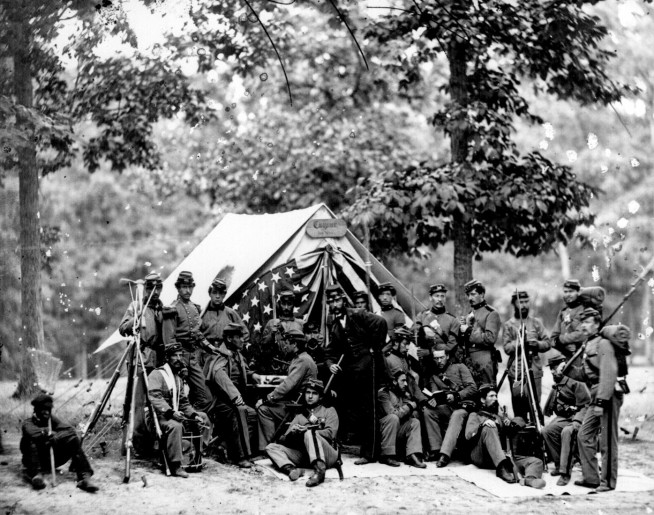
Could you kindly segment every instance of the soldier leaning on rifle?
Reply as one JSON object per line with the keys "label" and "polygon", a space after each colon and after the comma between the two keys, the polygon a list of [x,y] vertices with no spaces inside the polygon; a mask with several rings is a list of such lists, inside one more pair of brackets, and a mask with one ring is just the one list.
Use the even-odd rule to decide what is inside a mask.
{"label": "soldier leaning on rifle", "polygon": [[399,369],[394,376],[392,384],[380,389],[377,397],[381,410],[379,423],[381,432],[381,450],[380,463],[395,467],[401,466],[397,459],[397,447],[401,446],[401,454],[405,456],[407,464],[419,468],[427,468],[421,459],[422,449],[422,439],[420,422],[418,418],[418,403],[410,397],[407,382],[407,374]]}
{"label": "soldier leaning on rifle", "polygon": [[216,350],[204,337],[200,330],[201,321],[200,314],[200,306],[191,302],[190,298],[193,292],[195,283],[191,272],[181,271],[175,284],[178,291],[178,298],[168,307],[164,307],[163,314],[163,338],[166,349],[178,344],[182,347],[184,363],[188,371],[187,382],[190,388],[189,397],[190,402],[197,410],[206,412],[210,407],[212,399],[205,382],[205,377],[202,370],[202,355],[205,350],[212,353]]}
{"label": "soldier leaning on rifle", "polygon": [[[524,427],[525,423],[520,417],[510,420],[499,415],[499,405],[494,385],[486,384],[479,387],[480,409],[476,412],[471,413],[466,424],[465,437],[472,443],[471,458],[472,463],[481,468],[495,468],[497,477],[508,483],[515,483],[516,479],[513,472],[513,464],[507,456],[503,447],[507,434],[511,437],[511,432],[515,432],[520,427]],[[521,456],[515,455],[514,460],[519,472],[524,475],[525,485],[535,488],[542,488],[546,485],[542,478],[543,464],[541,460],[532,456]]]}
{"label": "soldier leaning on rifle", "polygon": [[390,348],[393,335],[395,328],[404,326],[406,321],[404,313],[399,309],[395,307],[393,303],[396,293],[395,287],[390,283],[383,283],[378,286],[378,301],[380,306],[380,310],[377,314],[386,320],[387,327],[387,343],[382,350],[386,353]]}
{"label": "soldier leaning on rifle", "polygon": [[279,424],[287,413],[287,404],[297,402],[309,381],[317,379],[317,367],[314,361],[305,349],[307,341],[305,335],[297,329],[290,329],[280,341],[280,346],[284,355],[285,359],[292,357],[286,378],[270,393],[263,399],[259,399],[255,405],[258,412],[259,428],[259,450],[263,451],[271,441]]}
{"label": "soldier leaning on rifle", "polygon": [[427,396],[421,390],[419,385],[420,375],[412,369],[408,355],[408,346],[411,341],[412,334],[405,326],[395,330],[393,337],[393,348],[385,354],[385,358],[389,378],[391,382],[399,370],[405,372],[407,379],[407,389],[410,399],[417,402],[420,420],[427,436],[427,448],[425,452],[425,461],[431,461],[437,458],[441,448],[441,436],[437,411],[433,409],[435,405],[429,405]]}
{"label": "soldier leaning on rifle", "polygon": [[474,407],[477,394],[477,387],[469,370],[464,364],[451,362],[444,344],[435,345],[432,352],[435,365],[435,374],[430,377],[428,383],[430,391],[434,392],[441,391],[447,391],[444,404],[438,404],[435,398],[430,399],[427,405],[438,414],[439,427],[439,438],[444,432],[438,458],[437,467],[442,468],[449,463],[462,431],[467,421],[470,408]]}
{"label": "soldier leaning on rifle", "polygon": [[581,330],[581,315],[584,309],[580,296],[581,285],[578,280],[571,279],[564,282],[563,287],[563,299],[566,305],[558,314],[555,325],[551,333],[551,338],[552,346],[569,359],[587,338]]}
{"label": "soldier leaning on rifle", "polygon": [[258,450],[257,415],[256,410],[245,403],[244,398],[246,392],[248,380],[259,382],[260,377],[249,369],[246,360],[241,352],[244,346],[242,325],[236,323],[228,323],[222,332],[224,342],[217,348],[217,354],[209,357],[205,363],[204,370],[210,390],[214,395],[214,403],[210,411],[210,415],[219,430],[223,431],[223,436],[227,443],[231,458],[240,468],[251,468],[252,464],[249,459],[253,454],[252,449]]}
{"label": "soldier leaning on rifle", "polygon": [[[191,421],[209,428],[209,420],[205,413],[196,411],[189,402],[184,390],[184,382],[182,378],[187,373],[184,361],[184,352],[180,344],[174,344],[166,348],[167,363],[161,367],[154,370],[148,377],[149,389],[148,393],[153,407],[158,419],[165,441],[166,453],[172,475],[184,478],[188,477],[188,473],[182,468],[182,438],[184,430],[183,422]],[[191,425],[187,428],[193,432],[200,433],[197,427]]]}
{"label": "soldier leaning on rifle", "polygon": [[249,340],[249,331],[238,313],[233,309],[224,305],[224,300],[227,290],[227,286],[224,280],[218,278],[213,281],[210,286],[208,292],[210,297],[210,301],[202,318],[200,330],[209,343],[215,346],[219,346],[223,338],[223,331],[228,324],[237,324],[241,326],[242,330],[242,339],[246,344]]}
{"label": "soldier leaning on rifle", "polygon": [[267,322],[263,330],[260,344],[260,348],[255,350],[255,363],[252,365],[261,373],[271,373],[276,374],[283,373],[286,367],[284,354],[280,349],[280,342],[283,338],[284,334],[294,331],[304,332],[304,324],[303,320],[294,316],[294,310],[295,294],[290,289],[285,289],[279,292],[279,300],[277,304],[278,318],[273,318]]}
{"label": "soldier leaning on rifle", "polygon": [[313,378],[306,384],[304,396],[305,406],[302,411],[293,418],[286,433],[280,438],[279,443],[271,443],[267,445],[265,451],[275,465],[288,475],[291,481],[296,481],[303,473],[297,467],[309,464],[316,470],[306,483],[307,488],[316,486],[324,482],[326,469],[335,465],[339,461],[338,453],[333,444],[337,436],[339,421],[335,408],[323,406],[322,399],[324,392],[324,386],[322,381]]}
{"label": "soldier leaning on rifle", "polygon": [[447,290],[444,284],[434,284],[429,287],[429,292],[431,305],[430,309],[420,312],[416,317],[416,330],[418,330],[418,356],[420,360],[422,373],[431,375],[433,371],[431,352],[432,347],[436,345],[444,345],[446,353],[454,359],[458,357],[458,337],[460,330],[460,322],[455,316],[446,311],[445,303]]}
{"label": "soldier leaning on rifle", "polygon": [[531,418],[527,371],[522,366],[522,353],[519,346],[519,338],[522,331],[527,364],[534,378],[535,394],[536,403],[540,404],[543,366],[540,354],[547,352],[550,348],[550,341],[541,319],[534,317],[530,315],[529,295],[525,290],[512,294],[511,300],[514,310],[514,316],[504,324],[503,333],[504,350],[509,357],[516,356],[508,372],[511,389],[513,410],[514,416],[521,417],[526,420]]}
{"label": "soldier leaning on rifle", "polygon": [[34,489],[40,490],[46,487],[43,475],[52,472],[50,450],[54,452],[54,464],[57,468],[71,459],[71,469],[75,470],[78,479],[77,487],[91,493],[96,492],[99,488],[90,481],[93,471],[85,454],[82,449],[80,440],[74,428],[52,415],[53,400],[51,396],[42,394],[32,400],[34,411],[33,416],[23,422],[20,446],[25,479],[31,483]]}
{"label": "soldier leaning on rifle", "polygon": [[558,353],[557,355],[549,359],[548,363],[554,380],[554,384],[545,405],[544,412],[545,416],[557,415],[543,428],[542,433],[549,455],[556,464],[551,476],[560,476],[557,485],[566,486],[570,480],[574,456],[574,452],[577,436],[590,402],[590,394],[585,384],[565,376],[556,370],[559,365],[565,362],[565,357]]}
{"label": "soldier leaning on rifle", "polygon": [[[575,482],[576,485],[593,488],[598,492],[610,491],[616,488],[618,469],[618,418],[624,395],[622,391],[616,390],[618,364],[614,348],[611,342],[599,334],[601,319],[599,312],[592,308],[586,308],[581,315],[581,329],[588,338],[581,365],[572,365],[565,374],[572,378],[583,382],[588,386],[591,396],[591,404],[585,415],[577,436],[583,479]],[[602,460],[600,476],[596,455],[598,436]],[[564,364],[560,364],[559,370],[563,369]]]}
{"label": "soldier leaning on rifle", "polygon": [[473,280],[463,285],[472,310],[466,317],[461,317],[460,336],[465,348],[466,363],[477,384],[496,384],[496,379],[498,364],[501,359],[501,355],[495,347],[501,327],[501,321],[499,315],[495,309],[487,304],[485,297],[486,288],[479,281]]}

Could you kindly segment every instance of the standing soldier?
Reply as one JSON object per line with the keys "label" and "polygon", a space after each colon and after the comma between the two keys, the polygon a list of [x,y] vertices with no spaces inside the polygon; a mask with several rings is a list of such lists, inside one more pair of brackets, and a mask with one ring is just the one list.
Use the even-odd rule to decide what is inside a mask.
{"label": "standing soldier", "polygon": [[555,325],[551,333],[551,339],[553,347],[563,354],[566,358],[570,358],[583,343],[586,339],[586,337],[581,329],[581,315],[584,309],[580,296],[581,285],[578,280],[571,279],[564,282],[563,289],[563,299],[566,305],[558,314]]}
{"label": "standing soldier", "polygon": [[473,280],[464,285],[464,289],[473,310],[466,317],[462,317],[460,329],[460,334],[463,341],[468,366],[477,384],[496,384],[497,367],[501,359],[501,355],[495,347],[501,327],[501,321],[498,312],[486,303],[485,298],[486,289],[480,282]]}
{"label": "standing soldier", "polygon": [[560,354],[549,359],[548,363],[554,380],[554,384],[546,403],[544,411],[545,416],[557,415],[543,428],[542,433],[549,455],[555,463],[555,468],[551,475],[555,476],[560,475],[557,485],[566,486],[570,480],[574,456],[574,452],[577,436],[590,402],[590,394],[585,384],[565,376],[556,369],[566,359]]}
{"label": "standing soldier", "polygon": [[223,331],[228,324],[239,324],[242,328],[242,338],[243,342],[247,343],[249,339],[249,331],[238,313],[233,309],[224,305],[224,300],[227,290],[227,286],[224,280],[218,278],[213,281],[209,288],[210,301],[202,318],[201,331],[209,343],[217,347],[221,344],[223,337]]}
{"label": "standing soldier", "polygon": [[178,344],[182,347],[184,363],[188,371],[187,381],[190,389],[189,398],[191,403],[197,410],[206,412],[210,407],[212,399],[207,387],[201,365],[201,355],[204,349],[213,354],[216,349],[205,339],[200,330],[201,321],[200,314],[200,306],[191,302],[190,298],[195,285],[191,272],[181,271],[175,284],[178,291],[178,297],[169,307],[165,307],[163,311],[163,338],[166,349],[174,345]]}
{"label": "standing soldier", "polygon": [[405,315],[401,310],[394,306],[394,298],[396,294],[396,288],[390,283],[383,283],[378,286],[378,300],[381,310],[378,314],[386,321],[387,327],[388,342],[392,339],[395,328],[400,327],[405,325],[406,319]]}
{"label": "standing soldier", "polygon": [[260,373],[270,373],[277,374],[282,373],[286,366],[283,354],[280,349],[280,343],[286,334],[292,331],[304,333],[304,320],[294,317],[294,307],[295,295],[292,290],[284,289],[279,294],[279,300],[277,306],[278,318],[273,318],[267,322],[262,333],[260,348],[256,353],[254,366]]}
{"label": "standing soldier", "polygon": [[348,429],[350,433],[359,432],[362,442],[360,459],[355,464],[365,464],[375,460],[377,438],[376,395],[379,383],[384,374],[384,365],[382,351],[387,335],[387,326],[384,318],[362,310],[352,309],[344,307],[344,293],[338,285],[327,286],[326,299],[333,319],[329,328],[330,334],[330,344],[325,350],[326,364],[333,375],[343,375],[340,392],[344,398],[347,417]]}
{"label": "standing soldier", "polygon": [[369,296],[367,292],[363,291],[357,291],[352,295],[352,300],[356,309],[362,309],[370,311],[369,300]]}
{"label": "standing soldier", "polygon": [[459,357],[462,362],[462,356],[458,356],[458,337],[460,329],[459,320],[453,315],[446,311],[445,303],[447,290],[445,284],[432,284],[429,289],[431,308],[419,313],[416,318],[416,330],[418,330],[418,354],[421,364],[422,373],[433,373],[431,354],[431,349],[436,345],[445,345],[445,351],[451,359]]}
{"label": "standing soldier", "polygon": [[[508,376],[510,381],[514,416],[522,418],[526,420],[531,417],[529,394],[527,381],[531,381],[529,375],[533,376],[534,395],[536,403],[540,406],[543,366],[540,354],[547,352],[550,348],[550,341],[541,319],[531,316],[529,294],[525,291],[513,293],[511,300],[514,310],[514,316],[504,324],[503,333],[504,350],[509,357],[509,365]],[[520,337],[524,341],[525,359],[528,369],[523,368],[523,358],[519,343]]]}
{"label": "standing soldier", "polygon": [[[217,350],[217,354],[208,358],[205,364],[204,369],[209,387],[214,396],[214,404],[211,410],[211,415],[217,427],[221,428],[228,445],[232,460],[241,468],[251,468],[252,464],[249,459],[253,455],[252,448],[252,441],[257,441],[257,414],[255,409],[247,405],[244,399],[246,392],[248,380],[259,382],[260,377],[250,370],[244,357],[241,352],[244,346],[242,325],[237,323],[229,323],[222,331],[224,340]],[[258,441],[255,445],[255,450],[258,450]]]}
{"label": "standing soldier", "polygon": [[[613,344],[599,334],[601,317],[598,311],[592,308],[586,308],[581,315],[581,329],[588,339],[581,365],[572,365],[565,374],[574,379],[585,382],[591,393],[591,404],[584,417],[577,439],[583,476],[583,480],[575,481],[576,485],[593,488],[598,492],[614,490],[617,482],[618,468],[618,418],[624,395],[622,391],[617,391],[615,386],[618,375],[618,362]],[[598,438],[602,460],[600,476],[596,455]],[[564,364],[558,366],[563,370]]]}

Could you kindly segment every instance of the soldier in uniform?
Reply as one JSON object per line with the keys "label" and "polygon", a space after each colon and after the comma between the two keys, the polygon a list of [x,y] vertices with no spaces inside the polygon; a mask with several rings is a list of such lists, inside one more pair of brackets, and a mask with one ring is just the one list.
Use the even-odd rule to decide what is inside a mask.
{"label": "soldier in uniform", "polygon": [[432,284],[429,289],[429,293],[431,305],[430,309],[420,312],[416,317],[416,330],[418,330],[418,356],[420,360],[422,373],[431,375],[434,371],[431,356],[431,350],[434,345],[444,345],[446,353],[453,359],[457,359],[458,343],[458,337],[460,330],[459,320],[453,315],[446,311],[445,303],[447,290],[445,284]]}
{"label": "soldier in uniform", "polygon": [[[565,375],[587,384],[591,395],[591,404],[586,412],[577,436],[583,479],[575,482],[576,485],[593,488],[598,492],[614,490],[617,482],[618,468],[618,418],[624,395],[622,391],[616,390],[618,364],[613,344],[599,334],[601,319],[599,312],[592,308],[586,308],[581,315],[581,329],[587,338],[586,346],[581,365],[574,365],[569,368]],[[596,454],[598,437],[599,439],[602,462],[600,476]],[[560,364],[558,369],[562,370],[564,365]]]}
{"label": "soldier in uniform", "polygon": [[352,300],[356,309],[362,309],[370,311],[369,300],[369,296],[367,292],[363,291],[357,291],[352,295]]}
{"label": "soldier in uniform", "polygon": [[568,484],[570,479],[577,436],[590,402],[590,394],[585,384],[565,376],[556,370],[560,364],[565,362],[565,357],[558,353],[547,362],[554,380],[554,384],[546,403],[544,411],[545,416],[557,415],[543,428],[542,433],[549,455],[556,464],[552,476],[560,476],[556,485],[563,486]]}
{"label": "soldier in uniform", "polygon": [[[540,354],[547,352],[550,348],[550,341],[541,319],[530,315],[530,300],[527,291],[521,291],[513,294],[511,300],[514,310],[514,316],[504,323],[503,334],[504,350],[509,357],[510,366],[508,376],[511,387],[513,411],[514,416],[522,418],[526,420],[531,418],[528,383],[530,373],[533,377],[534,394],[536,403],[540,406],[543,366]],[[524,345],[526,363],[528,370],[523,367],[523,358],[519,342],[521,337]]]}
{"label": "soldier in uniform", "polygon": [[362,310],[352,309],[344,307],[344,293],[338,285],[327,286],[327,301],[333,319],[329,328],[330,334],[329,345],[325,350],[326,363],[331,373],[342,378],[340,385],[341,398],[344,399],[347,427],[350,433],[359,432],[362,441],[361,456],[355,463],[365,464],[375,460],[377,437],[376,402],[375,393],[384,374],[385,369],[382,352],[387,333],[387,326],[384,318]]}
{"label": "soldier in uniform", "polygon": [[291,481],[296,481],[303,473],[298,467],[308,464],[314,468],[315,472],[306,483],[307,488],[316,486],[324,482],[326,469],[336,465],[340,459],[334,444],[337,435],[339,422],[336,410],[332,407],[325,407],[322,403],[324,388],[323,382],[316,379],[311,379],[306,386],[304,396],[305,405],[302,411],[293,418],[286,433],[281,437],[279,443],[271,443],[267,445],[265,451],[275,465],[288,475]]}
{"label": "soldier in uniform", "polygon": [[393,467],[401,466],[397,459],[397,447],[402,445],[402,453],[406,458],[408,464],[418,468],[427,468],[421,458],[422,450],[422,439],[420,422],[418,416],[418,403],[410,397],[407,384],[407,374],[399,369],[394,376],[392,384],[380,389],[377,396],[380,407],[381,453],[380,462]]}
{"label": "soldier in uniform", "polygon": [[[450,461],[468,417],[468,411],[464,406],[474,406],[477,393],[477,387],[469,370],[464,364],[452,362],[446,349],[446,344],[440,343],[434,347],[432,352],[435,365],[435,374],[430,377],[428,382],[430,391],[434,392],[443,391],[447,392],[444,404],[437,404],[436,398],[429,399],[428,404],[438,415],[439,428],[438,435],[440,441],[437,467],[441,468],[446,466]],[[445,437],[441,437],[444,432]]]}
{"label": "soldier in uniform", "polygon": [[[524,427],[524,420],[517,416],[513,421],[505,417],[500,416],[497,395],[494,385],[486,384],[479,387],[480,409],[476,412],[471,413],[466,424],[465,437],[472,443],[471,459],[472,463],[481,468],[495,468],[497,477],[508,483],[515,483],[516,479],[513,473],[513,464],[506,454],[502,444],[508,434],[518,427]],[[545,487],[545,482],[542,478],[543,464],[541,460],[532,456],[515,456],[514,460],[518,469],[524,476],[526,486],[541,488]]]}
{"label": "soldier in uniform", "polygon": [[185,366],[188,371],[187,381],[190,389],[189,398],[192,405],[199,411],[207,412],[212,402],[210,393],[206,385],[205,378],[201,365],[203,352],[215,353],[215,347],[208,342],[200,330],[201,321],[200,314],[201,310],[199,305],[192,303],[190,299],[195,285],[191,272],[181,271],[175,284],[178,291],[178,297],[169,307],[165,307],[163,311],[163,338],[166,349],[177,344],[182,346]]}
{"label": "soldier in uniform", "polygon": [[388,342],[392,340],[393,333],[396,327],[404,326],[406,321],[405,314],[393,304],[396,293],[395,287],[390,283],[383,283],[378,286],[378,301],[380,305],[380,311],[378,314],[386,321],[387,327]]}
{"label": "soldier in uniform", "polygon": [[425,434],[427,447],[424,454],[426,461],[431,461],[437,458],[441,448],[441,431],[439,425],[439,417],[434,405],[428,405],[428,399],[419,386],[420,375],[411,368],[411,363],[408,357],[408,346],[411,341],[412,333],[405,327],[400,327],[395,330],[393,337],[393,348],[385,354],[386,365],[390,382],[400,370],[405,373],[406,377],[408,398],[416,402],[418,406],[417,412]]}
{"label": "soldier in uniform", "polygon": [[[201,426],[208,427],[209,419],[205,413],[194,410],[184,392],[184,382],[183,378],[187,373],[184,356],[184,350],[180,344],[176,343],[166,347],[167,364],[154,370],[148,377],[149,389],[148,393],[154,410],[157,416],[165,441],[167,458],[169,462],[171,474],[178,477],[187,478],[188,474],[182,467],[182,437],[184,430],[183,422],[192,421]],[[198,426],[188,426],[189,430],[199,432]]]}
{"label": "soldier in uniform", "polygon": [[570,358],[583,343],[587,338],[581,330],[581,315],[584,309],[580,296],[581,285],[578,280],[573,280],[564,281],[563,290],[563,299],[566,305],[558,314],[555,325],[551,333],[551,338],[552,346],[560,352],[567,358]]}
{"label": "soldier in uniform", "polygon": [[305,349],[307,341],[305,336],[299,329],[290,329],[280,341],[281,348],[285,358],[292,357],[286,378],[271,392],[263,399],[259,399],[256,405],[259,423],[259,449],[263,450],[272,440],[278,425],[283,419],[287,412],[287,404],[292,403],[297,403],[301,398],[302,393],[310,380],[317,380],[317,367],[314,361]]}
{"label": "soldier in uniform", "polygon": [[227,285],[223,279],[217,278],[212,283],[209,288],[210,301],[202,318],[200,330],[208,342],[216,347],[221,344],[223,337],[223,331],[228,324],[237,324],[241,326],[242,330],[242,339],[246,344],[249,340],[249,333],[248,329],[237,312],[224,304],[224,300],[227,289]]}
{"label": "soldier in uniform", "polygon": [[497,367],[501,357],[500,353],[496,350],[495,345],[499,337],[501,322],[499,315],[495,309],[487,304],[485,300],[485,287],[479,281],[473,280],[464,285],[465,292],[472,308],[471,312],[461,320],[460,335],[464,345],[467,365],[477,384],[496,384]]}
{"label": "soldier in uniform", "polygon": [[[152,441],[150,432],[145,423],[145,411],[144,406],[147,393],[142,375],[144,373],[149,375],[151,371],[165,363],[165,353],[162,336],[163,306],[159,297],[162,289],[162,283],[161,276],[155,272],[151,272],[145,277],[144,294],[144,301],[148,303],[144,306],[139,329],[140,346],[146,371],[139,370],[138,379],[136,384],[134,418],[134,426],[133,441],[135,449],[140,453],[146,452]],[[136,308],[135,303],[131,303],[125,313],[119,326],[119,333],[123,336],[132,336],[134,320]],[[127,376],[132,378],[132,373],[128,372]]]}
{"label": "soldier in uniform", "polygon": [[285,337],[283,336],[291,331],[304,332],[304,323],[301,319],[294,317],[294,308],[295,294],[290,289],[285,289],[279,292],[279,299],[277,307],[278,314],[278,318],[273,318],[267,322],[262,333],[260,347],[255,358],[256,365],[252,365],[261,373],[266,373],[281,374],[285,368],[284,356],[280,349],[280,341]]}
{"label": "soldier in uniform", "polygon": [[204,371],[210,390],[214,396],[214,403],[210,413],[217,427],[224,431],[223,436],[227,442],[232,461],[242,468],[251,468],[252,464],[249,459],[253,454],[253,441],[255,450],[258,450],[257,415],[256,410],[246,404],[244,399],[248,381],[259,382],[261,378],[250,370],[244,357],[241,352],[244,346],[242,325],[238,323],[228,323],[222,331],[223,341],[217,350],[217,354],[208,358],[204,366]]}
{"label": "soldier in uniform", "polygon": [[99,488],[90,481],[93,471],[82,449],[80,440],[74,428],[52,415],[53,400],[51,396],[45,394],[41,394],[31,401],[34,408],[33,416],[22,423],[22,437],[20,443],[20,447],[24,469],[24,476],[32,485],[34,489],[40,490],[46,487],[43,475],[51,472],[50,449],[53,450],[55,466],[59,467],[71,459],[71,467],[77,474],[77,487],[91,493],[96,492]]}

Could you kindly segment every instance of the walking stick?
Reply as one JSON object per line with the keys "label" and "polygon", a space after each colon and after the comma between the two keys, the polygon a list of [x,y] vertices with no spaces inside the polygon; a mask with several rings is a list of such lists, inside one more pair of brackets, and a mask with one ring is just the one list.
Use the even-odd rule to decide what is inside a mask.
{"label": "walking stick", "polygon": [[[55,461],[54,450],[52,446],[50,446],[49,451],[50,456],[50,460],[52,479],[52,486],[55,487],[56,485],[56,472]],[[53,433],[52,428],[51,415],[48,419],[48,433],[51,437]]]}
{"label": "walking stick", "polygon": [[[334,378],[336,374],[332,373],[325,387],[323,396],[324,395],[326,395],[330,388]],[[345,354],[342,354],[339,359],[336,366],[340,366],[344,358]]]}

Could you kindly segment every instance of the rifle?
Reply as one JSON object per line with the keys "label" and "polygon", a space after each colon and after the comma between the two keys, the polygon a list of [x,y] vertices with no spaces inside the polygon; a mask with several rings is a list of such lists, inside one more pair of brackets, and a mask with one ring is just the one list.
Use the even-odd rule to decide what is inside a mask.
{"label": "rifle", "polygon": [[[52,486],[55,487],[57,483],[56,482],[56,472],[55,461],[54,450],[52,446],[49,446],[49,452],[51,469],[52,479]],[[53,434],[52,429],[51,415],[48,419],[48,435],[50,438]]]}
{"label": "rifle", "polygon": [[[513,447],[513,442],[511,438],[508,433],[508,428],[505,428],[504,432],[506,441],[506,448],[507,456],[511,463],[512,467],[513,475],[516,483],[520,483],[522,479],[519,469],[515,461],[515,455]],[[507,411],[505,406],[503,406],[504,419],[507,419]]]}

